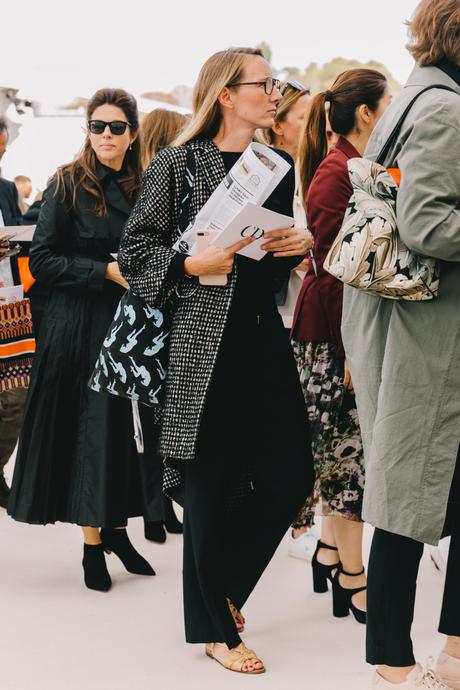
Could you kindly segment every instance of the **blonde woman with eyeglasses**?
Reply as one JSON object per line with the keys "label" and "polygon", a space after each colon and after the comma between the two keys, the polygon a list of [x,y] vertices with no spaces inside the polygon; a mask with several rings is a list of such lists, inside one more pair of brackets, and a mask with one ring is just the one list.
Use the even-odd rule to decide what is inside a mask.
{"label": "blonde woman with eyeglasses", "polygon": [[[195,257],[174,252],[180,200],[189,151],[195,160],[195,176],[189,216],[190,222],[252,141],[256,130],[272,126],[280,96],[279,83],[259,50],[240,48],[215,53],[202,67],[195,89],[192,121],[173,146],[158,153],[145,174],[140,198],[126,227],[119,256],[121,270],[135,292],[152,304],[163,306],[171,294],[178,294],[171,331],[169,365],[159,450],[166,459],[166,478],[171,490],[181,487],[184,506],[184,558],[183,573],[186,641],[206,644],[206,654],[230,670],[252,675],[266,671],[263,663],[240,639],[245,622],[240,611],[269,562],[302,502],[306,486],[312,488],[312,466],[305,409],[292,352],[274,300],[274,278],[288,274],[309,249],[309,238],[296,229],[269,232],[266,256],[258,263],[236,253],[251,241],[246,239],[224,250],[211,246]],[[270,209],[290,215],[294,193],[294,171],[291,156],[283,154],[292,167],[265,204]],[[228,274],[226,286],[202,285],[197,278],[209,274]],[[257,532],[249,533],[249,526],[257,524]]]}

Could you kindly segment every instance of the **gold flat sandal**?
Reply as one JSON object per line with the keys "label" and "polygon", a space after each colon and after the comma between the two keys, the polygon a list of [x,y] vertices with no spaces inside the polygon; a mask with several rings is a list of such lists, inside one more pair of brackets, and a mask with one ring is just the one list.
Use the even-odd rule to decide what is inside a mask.
{"label": "gold flat sandal", "polygon": [[214,656],[213,651],[216,644],[222,644],[220,643],[212,643],[212,647],[206,646],[206,655],[216,661],[228,670],[249,675],[265,673],[266,669],[263,665],[261,669],[243,670],[244,665],[249,661],[255,660],[263,664],[263,663],[254,652],[246,647],[241,651],[233,650],[229,651],[228,657],[223,661]]}

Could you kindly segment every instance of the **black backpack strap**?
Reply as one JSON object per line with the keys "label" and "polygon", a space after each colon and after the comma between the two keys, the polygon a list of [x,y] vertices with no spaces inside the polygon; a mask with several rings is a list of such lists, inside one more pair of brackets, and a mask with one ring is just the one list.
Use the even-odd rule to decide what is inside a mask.
{"label": "black backpack strap", "polygon": [[425,92],[432,89],[438,89],[450,91],[456,94],[455,90],[443,84],[435,84],[426,87],[416,94],[406,107],[376,159],[376,162],[383,165],[388,154],[395,142],[402,126],[408,114],[416,100]]}
{"label": "black backpack strap", "polygon": [[179,219],[178,226],[181,233],[185,231],[189,224],[189,214],[195,177],[196,169],[196,163],[194,154],[190,148],[186,147],[186,163],[181,194]]}

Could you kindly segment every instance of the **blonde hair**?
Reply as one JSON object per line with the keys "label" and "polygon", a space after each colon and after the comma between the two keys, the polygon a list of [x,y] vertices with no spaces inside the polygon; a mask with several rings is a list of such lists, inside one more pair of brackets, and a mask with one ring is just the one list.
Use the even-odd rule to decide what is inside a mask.
{"label": "blonde hair", "polygon": [[422,0],[419,4],[412,19],[408,22],[409,32],[409,41],[407,48],[418,64],[422,66],[433,65],[445,58],[460,67],[460,5],[459,0]]}
{"label": "blonde hair", "polygon": [[144,169],[148,166],[158,150],[170,145],[185,127],[189,120],[187,116],[172,110],[161,108],[156,108],[145,116],[141,124],[141,131],[142,135],[141,144],[141,157],[142,165]]}
{"label": "blonde hair", "polygon": [[[301,90],[288,85],[286,91],[279,102],[276,111],[275,120],[275,124],[282,122],[285,120],[289,112],[295,105],[299,99],[310,93],[309,89],[305,88]],[[272,127],[260,130],[260,137],[263,142],[271,146],[275,145],[277,135]]]}
{"label": "blonde hair", "polygon": [[174,142],[175,146],[183,145],[195,139],[211,139],[216,136],[222,121],[222,116],[218,97],[222,90],[227,86],[237,81],[241,76],[248,56],[264,57],[261,49],[247,48],[229,48],[228,50],[215,53],[206,61],[200,71],[193,95],[193,114],[190,123]]}

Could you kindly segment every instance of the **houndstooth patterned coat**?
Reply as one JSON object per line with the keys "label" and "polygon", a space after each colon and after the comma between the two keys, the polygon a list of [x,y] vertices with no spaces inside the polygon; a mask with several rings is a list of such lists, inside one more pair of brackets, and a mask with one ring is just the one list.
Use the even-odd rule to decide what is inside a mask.
{"label": "houndstooth patterned coat", "polygon": [[[186,165],[186,148],[182,146],[164,149],[157,154],[145,173],[141,193],[125,228],[120,246],[118,258],[122,273],[135,293],[151,304],[161,307],[176,294],[173,323],[171,328],[169,364],[159,448],[159,452],[162,456],[184,460],[193,459],[199,427],[207,390],[210,382],[235,287],[237,269],[236,264],[226,286],[212,287],[201,286],[196,279],[182,278],[177,282],[167,277],[171,262],[177,254],[171,247],[179,237],[178,223],[181,193]],[[225,175],[224,163],[218,149],[212,141],[198,140],[187,144],[194,153],[196,169],[190,209],[190,222],[196,215]]]}

